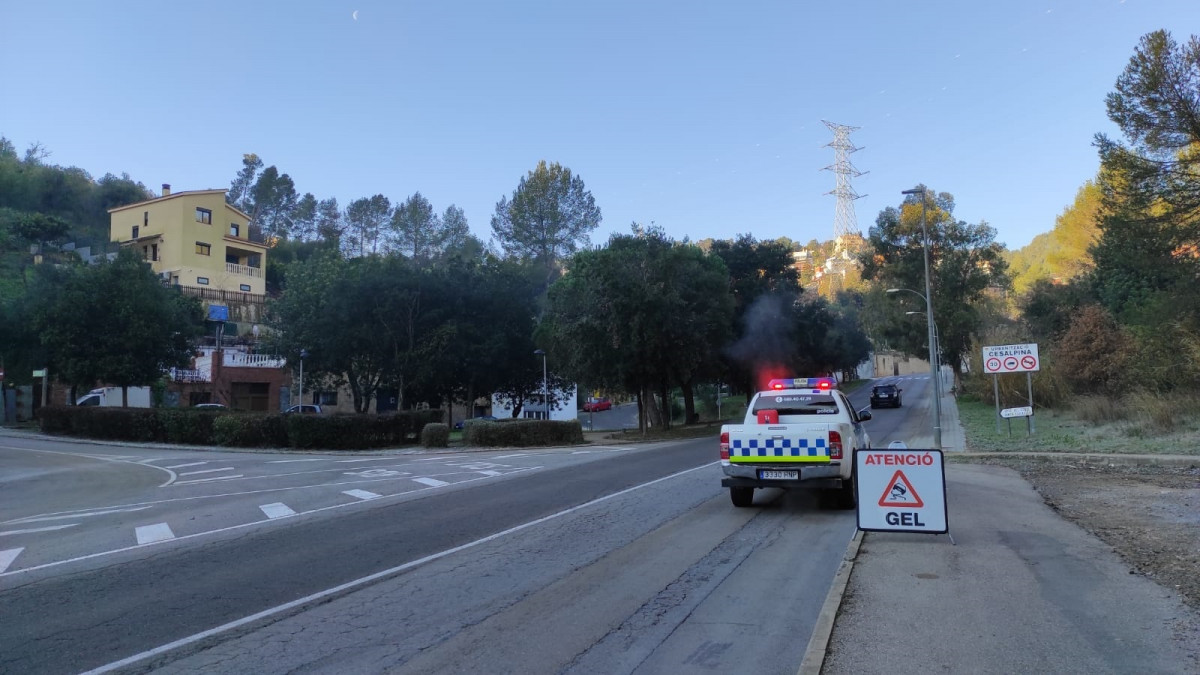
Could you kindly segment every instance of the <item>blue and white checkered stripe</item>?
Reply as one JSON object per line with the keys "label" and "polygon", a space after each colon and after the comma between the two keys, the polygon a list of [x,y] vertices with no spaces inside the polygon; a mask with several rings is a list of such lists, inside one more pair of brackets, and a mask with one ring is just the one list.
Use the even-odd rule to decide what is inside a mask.
{"label": "blue and white checkered stripe", "polygon": [[811,439],[785,439],[732,439],[729,451],[731,457],[781,457],[785,456],[802,457],[823,457],[828,456],[827,440],[823,438]]}

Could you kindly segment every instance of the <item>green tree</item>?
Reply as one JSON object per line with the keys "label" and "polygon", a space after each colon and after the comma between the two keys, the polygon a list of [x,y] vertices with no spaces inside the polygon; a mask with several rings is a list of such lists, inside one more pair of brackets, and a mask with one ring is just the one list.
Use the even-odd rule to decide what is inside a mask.
{"label": "green tree", "polygon": [[390,200],[382,194],[377,194],[371,197],[354,200],[347,206],[344,216],[345,227],[344,234],[344,244],[349,248],[348,253],[353,253],[357,248],[357,256],[364,257],[369,252],[374,254],[379,252],[379,239],[384,227],[389,221],[392,211]]}
{"label": "green tree", "polygon": [[[923,188],[926,207],[926,225],[929,235],[929,263],[933,305],[943,357],[958,374],[964,356],[969,352],[972,336],[982,324],[980,306],[988,288],[1006,288],[1008,281],[1002,246],[995,242],[995,230],[985,223],[969,224],[953,218],[954,200],[952,195]],[[922,225],[922,195],[909,195],[899,209],[889,206],[879,214],[860,259],[863,277],[879,287],[910,289],[924,295],[924,255]],[[897,293],[892,299],[895,309],[884,330],[888,342],[908,353],[927,357],[928,349],[926,323],[904,317],[904,311],[925,312],[925,303],[910,293]]]}
{"label": "green tree", "polygon": [[270,236],[283,238],[290,237],[299,198],[293,181],[288,174],[280,172],[274,165],[263,168],[263,162],[256,154],[243,155],[243,168],[239,171],[226,194],[226,202],[251,215],[251,223]]}
{"label": "green tree", "polygon": [[511,198],[502,197],[496,206],[491,222],[493,237],[506,255],[534,262],[546,271],[547,284],[557,272],[560,262],[589,242],[588,236],[601,223],[601,212],[581,178],[556,162],[548,164],[543,160],[520,181]]}
{"label": "green tree", "polygon": [[70,268],[56,274],[43,274],[31,293],[36,300],[31,318],[52,371],[70,383],[88,385],[97,382],[123,387],[148,385],[158,380],[167,368],[187,366],[194,349],[194,341],[203,330],[203,316],[199,302],[163,285],[150,268],[132,250],[122,250],[113,262]]}
{"label": "green tree", "polygon": [[431,203],[417,191],[402,203],[397,205],[392,214],[390,226],[396,250],[421,263],[427,263],[441,247],[442,223]]}

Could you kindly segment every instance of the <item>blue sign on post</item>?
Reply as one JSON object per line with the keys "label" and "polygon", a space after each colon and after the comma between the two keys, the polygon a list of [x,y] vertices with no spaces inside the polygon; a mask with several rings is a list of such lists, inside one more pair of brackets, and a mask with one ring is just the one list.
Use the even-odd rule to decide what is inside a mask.
{"label": "blue sign on post", "polygon": [[228,306],[216,305],[209,305],[208,310],[208,320],[213,321],[219,321],[224,322],[228,321],[229,315],[229,310]]}

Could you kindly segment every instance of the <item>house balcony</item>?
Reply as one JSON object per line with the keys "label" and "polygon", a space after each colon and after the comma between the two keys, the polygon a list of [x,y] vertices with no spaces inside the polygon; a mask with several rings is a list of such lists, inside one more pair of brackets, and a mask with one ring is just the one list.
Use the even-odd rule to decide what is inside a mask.
{"label": "house balcony", "polygon": [[231,274],[247,276],[257,278],[262,278],[262,268],[254,267],[234,263],[226,262],[226,271]]}
{"label": "house balcony", "polygon": [[224,356],[223,365],[229,367],[282,368],[287,365],[286,358],[277,355],[263,354],[252,354],[243,352],[227,351],[223,351]]}

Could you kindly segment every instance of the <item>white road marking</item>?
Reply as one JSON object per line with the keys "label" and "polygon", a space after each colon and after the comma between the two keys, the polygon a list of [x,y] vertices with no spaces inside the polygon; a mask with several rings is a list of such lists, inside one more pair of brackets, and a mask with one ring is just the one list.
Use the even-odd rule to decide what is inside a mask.
{"label": "white road marking", "polygon": [[170,478],[164,483],[160,487],[168,485],[175,479],[176,475],[172,470],[154,465],[117,458],[110,458],[102,456],[95,456],[86,454],[69,452],[37,449],[3,445],[0,449],[35,452],[81,457],[128,464],[156,469],[163,471],[169,474]]}
{"label": "white road marking", "polygon": [[225,471],[234,470],[234,467],[224,467],[222,468],[212,469],[192,471],[188,472],[181,472],[177,475],[182,476],[186,476],[210,473],[213,473]]}
{"label": "white road marking", "polygon": [[199,462],[195,462],[187,463],[165,467],[171,469],[175,469],[193,466],[203,465],[209,463],[206,461]]}
{"label": "white road marking", "polygon": [[592,506],[692,472],[716,466],[720,462],[711,462],[619,491],[510,528],[479,539],[390,568],[230,622],[131,656],[88,671],[82,675],[101,675],[232,630],[353,589],[358,588],[457,553],[504,537]]}
{"label": "white road marking", "polygon": [[18,548],[0,551],[0,573],[3,573],[15,560],[24,549],[23,547]]}
{"label": "white road marking", "polygon": [[51,526],[36,528],[4,531],[0,531],[0,536],[21,534],[54,531],[73,527],[79,525],[77,523],[63,525]]}
{"label": "white road marking", "polygon": [[[77,562],[133,550],[140,546],[134,545],[47,563],[0,574],[1,578]],[[292,491],[301,488],[268,488],[263,489],[220,494],[160,500],[150,503],[155,504],[168,503],[273,492]],[[260,526],[271,521],[252,521],[246,523],[180,536],[177,540],[191,539],[231,531]],[[358,502],[350,502],[321,507],[299,513],[300,516],[354,506]],[[380,482],[391,478],[366,481],[358,480],[332,484],[301,486],[303,488],[319,487],[326,488],[332,485],[360,484],[364,482]],[[546,467],[540,466],[516,468],[513,473],[538,471]],[[459,480],[459,484],[487,480],[484,477]],[[409,493],[399,493],[393,497],[406,497]]]}
{"label": "white road marking", "polygon": [[499,471],[489,470],[478,471],[482,474],[489,476],[499,476],[504,474]]}
{"label": "white road marking", "polygon": [[522,457],[527,456],[531,453],[518,453],[514,454],[503,455],[494,457],[492,459],[500,459]]}
{"label": "white road marking", "polygon": [[571,454],[573,455],[584,454],[591,454],[594,452],[591,450],[581,450],[577,451],[573,451]]}
{"label": "white road marking", "polygon": [[279,460],[271,460],[266,463],[289,463],[306,462],[329,461],[329,458],[321,458],[317,459],[301,459]]}
{"label": "white road marking", "polygon": [[441,487],[450,484],[450,483],[431,478],[420,477],[412,479],[413,481],[432,487]]}
{"label": "white road marking", "polygon": [[138,544],[143,545],[173,539],[176,537],[167,523],[158,523],[152,525],[136,527],[135,532]]}
{"label": "white road marking", "polygon": [[392,457],[377,457],[375,458],[358,459],[346,460],[337,460],[337,463],[356,463],[376,461],[383,461],[395,459]]}
{"label": "white road marking", "polygon": [[276,503],[266,504],[259,507],[268,518],[273,519],[291,516],[297,514],[294,510],[282,503]]}
{"label": "white road marking", "polygon": [[245,477],[241,474],[235,474],[237,475],[222,476],[198,479],[194,479],[185,481],[178,481],[172,484],[174,485],[185,485],[201,483],[235,479]]}
{"label": "white road marking", "polygon": [[434,461],[443,460],[447,457],[428,457],[426,458],[417,458],[411,461]]}
{"label": "white road marking", "polygon": [[412,473],[386,469],[370,469],[362,471],[347,472],[343,475],[359,476],[365,478],[379,478],[391,476],[411,475]]}
{"label": "white road marking", "polygon": [[90,517],[114,513],[138,511],[151,508],[150,505],[121,508],[117,508],[92,511],[78,512],[31,517],[9,521],[3,524],[31,523],[48,521]]}
{"label": "white road marking", "polygon": [[381,497],[381,495],[372,492],[356,489],[343,491],[344,494],[363,500],[368,500]]}

